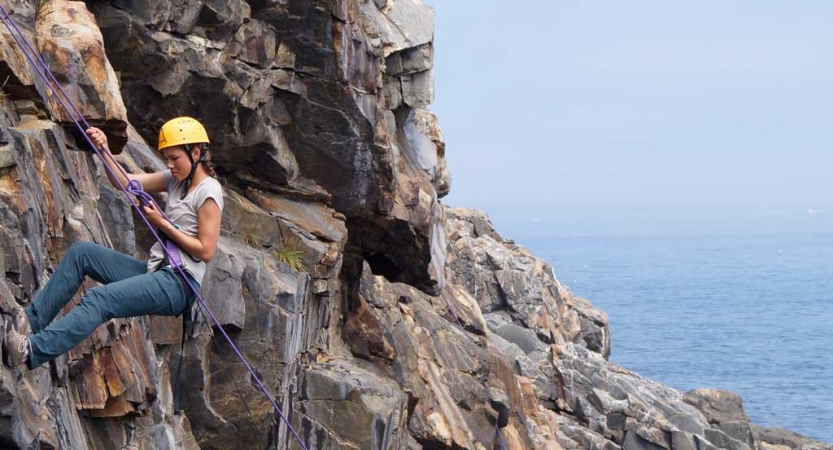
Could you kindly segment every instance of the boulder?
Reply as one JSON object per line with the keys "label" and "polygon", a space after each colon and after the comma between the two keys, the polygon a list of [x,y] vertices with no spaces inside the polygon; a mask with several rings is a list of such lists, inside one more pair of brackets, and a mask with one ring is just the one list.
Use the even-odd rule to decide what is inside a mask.
{"label": "boulder", "polygon": [[695,407],[705,415],[710,423],[715,424],[734,422],[750,422],[743,408],[742,398],[738,395],[730,391],[701,388],[687,392],[684,397],[685,402]]}

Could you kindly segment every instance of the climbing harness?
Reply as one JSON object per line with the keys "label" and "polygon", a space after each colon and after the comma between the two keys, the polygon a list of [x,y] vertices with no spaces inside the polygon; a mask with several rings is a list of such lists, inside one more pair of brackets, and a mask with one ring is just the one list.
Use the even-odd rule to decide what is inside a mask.
{"label": "climbing harness", "polygon": [[[156,240],[162,247],[173,267],[175,259],[179,261],[179,252],[177,247],[171,250],[164,244],[163,240],[150,223],[142,210],[129,193],[137,197],[142,205],[153,204],[163,217],[170,222],[151,196],[143,190],[141,183],[136,180],[132,180],[125,186],[106,162],[103,155],[90,139],[85,130],[90,128],[89,124],[60,85],[40,55],[31,45],[4,6],[0,2],[0,18],[32,67],[44,82],[46,87],[51,90],[62,107],[72,119],[79,132],[100,159],[105,162],[104,166],[110,176],[116,181],[120,188],[126,195],[128,200],[139,216],[144,222]],[[308,449],[290,422],[283,413],[258,376],[224,329],[205,301],[186,275],[180,260],[178,266],[174,268],[194,294],[201,308],[207,313],[245,367],[259,388],[267,398],[281,419],[286,425],[303,450]],[[124,177],[129,179],[125,170],[113,159],[112,154],[106,152]],[[34,57],[38,60],[36,64]]]}

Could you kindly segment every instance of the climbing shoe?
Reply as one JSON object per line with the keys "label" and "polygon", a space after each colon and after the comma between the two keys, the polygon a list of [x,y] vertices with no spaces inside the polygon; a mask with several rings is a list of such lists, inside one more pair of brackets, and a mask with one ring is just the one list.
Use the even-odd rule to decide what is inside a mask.
{"label": "climbing shoe", "polygon": [[5,334],[3,344],[3,364],[10,368],[14,368],[27,362],[29,358],[31,345],[29,339],[24,335],[17,332],[11,320],[6,320],[5,325]]}
{"label": "climbing shoe", "polygon": [[32,329],[27,315],[24,309],[20,307],[15,307],[11,314],[12,319],[12,323],[16,331],[20,334],[25,335],[32,334]]}

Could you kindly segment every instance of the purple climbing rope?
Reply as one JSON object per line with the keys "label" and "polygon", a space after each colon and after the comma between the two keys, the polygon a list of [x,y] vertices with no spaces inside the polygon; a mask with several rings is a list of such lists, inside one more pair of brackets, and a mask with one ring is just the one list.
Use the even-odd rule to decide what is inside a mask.
{"label": "purple climbing rope", "polygon": [[[179,260],[178,251],[169,251],[162,239],[150,223],[142,210],[130,195],[136,196],[143,205],[153,204],[166,220],[172,222],[162,211],[152,197],[145,191],[139,180],[130,180],[125,170],[113,159],[112,155],[108,150],[107,155],[129,183],[125,186],[106,161],[104,156],[90,139],[85,130],[90,128],[89,124],[60,85],[40,55],[31,45],[4,6],[0,2],[0,18],[30,64],[45,83],[46,87],[51,90],[62,107],[69,115],[81,134],[100,159],[104,162],[104,166],[108,173],[117,183],[119,187],[126,195],[132,206],[148,227],[155,239],[159,242],[170,261]],[[193,292],[200,303],[201,308],[205,310],[248,371],[253,379],[286,425],[303,450],[308,449],[290,422],[286,417],[246,359],[223,328],[198,291],[186,276],[183,268],[180,263],[176,268],[182,278]],[[40,66],[35,61],[32,55],[36,57]]]}
{"label": "purple climbing rope", "polygon": [[496,422],[495,426],[501,447],[501,450],[505,450],[504,449],[508,450],[509,448],[506,444],[502,435],[502,433],[499,424]]}

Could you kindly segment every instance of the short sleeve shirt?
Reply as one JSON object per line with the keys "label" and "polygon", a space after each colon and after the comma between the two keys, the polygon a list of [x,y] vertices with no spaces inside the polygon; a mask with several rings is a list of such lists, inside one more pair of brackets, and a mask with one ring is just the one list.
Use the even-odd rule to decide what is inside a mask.
{"label": "short sleeve shirt", "polygon": [[[174,182],[170,170],[165,170],[163,175],[168,197],[164,213],[171,219],[173,223],[179,226],[179,230],[192,237],[198,237],[198,210],[208,198],[213,199],[222,212],[224,205],[222,188],[218,181],[212,177],[208,177],[182,199],[181,194],[184,187],[184,182]],[[206,270],[206,264],[180,249],[181,260],[194,280],[201,284]],[[147,267],[149,272],[158,270],[164,262],[164,252],[161,245],[157,242],[151,249]]]}

